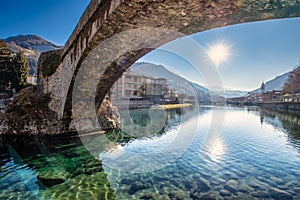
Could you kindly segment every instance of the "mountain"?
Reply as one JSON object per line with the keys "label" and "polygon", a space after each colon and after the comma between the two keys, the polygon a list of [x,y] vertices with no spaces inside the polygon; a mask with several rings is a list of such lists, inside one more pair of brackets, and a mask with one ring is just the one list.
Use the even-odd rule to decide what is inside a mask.
{"label": "mountain", "polygon": [[244,96],[248,94],[248,92],[246,91],[237,90],[233,90],[225,89],[225,94],[227,98],[231,98]]}
{"label": "mountain", "polygon": [[215,95],[224,96],[224,94],[226,98],[230,98],[239,97],[247,95],[248,91],[235,90],[235,89],[224,88],[216,86],[209,89],[211,89],[211,94]]}
{"label": "mountain", "polygon": [[34,35],[19,35],[17,36],[9,37],[3,40],[7,43],[7,44],[10,49],[15,53],[19,51],[20,49],[23,51],[29,65],[29,74],[36,74],[37,70],[37,63],[39,56],[42,52],[49,51],[62,48],[62,46],[59,46],[52,43],[38,36]]}
{"label": "mountain", "polygon": [[210,101],[210,96],[209,91],[205,88],[195,83],[191,82],[184,78],[168,70],[168,69],[161,65],[157,65],[149,63],[136,63],[131,66],[130,70],[135,73],[150,77],[157,78],[163,78],[167,80],[167,84],[169,87],[177,92],[177,94],[184,94],[187,96],[196,96],[198,100],[202,102],[206,102]]}
{"label": "mountain", "polygon": [[[291,72],[288,72],[278,76],[271,80],[266,82],[265,85],[265,91],[280,90],[282,90],[282,88],[284,84],[287,80],[290,73]],[[260,88],[259,88],[257,89],[256,89],[250,92],[253,93],[260,93]]]}

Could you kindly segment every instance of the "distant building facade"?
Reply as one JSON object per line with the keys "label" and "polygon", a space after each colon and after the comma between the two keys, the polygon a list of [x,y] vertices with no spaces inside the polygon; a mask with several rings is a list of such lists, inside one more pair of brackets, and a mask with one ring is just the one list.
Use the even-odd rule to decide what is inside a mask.
{"label": "distant building facade", "polygon": [[141,75],[135,74],[130,71],[126,71],[114,84],[110,90],[110,98],[116,100],[123,100],[133,98],[133,97],[138,98],[142,98],[143,89],[143,85],[144,77]]}
{"label": "distant building facade", "polygon": [[120,100],[137,99],[147,99],[152,101],[156,100],[157,101],[161,101],[168,97],[173,97],[175,94],[175,92],[167,87],[167,80],[163,78],[157,78],[149,77],[139,74],[134,73],[130,70],[128,70],[116,81],[110,90],[109,96],[113,100],[122,101]]}
{"label": "distant building facade", "polygon": [[146,98],[147,98],[153,101],[160,101],[165,99],[165,96],[168,92],[168,88],[166,82],[167,82],[166,79],[162,78],[159,78],[145,77],[145,81],[143,85],[144,91],[143,95],[145,99]]}

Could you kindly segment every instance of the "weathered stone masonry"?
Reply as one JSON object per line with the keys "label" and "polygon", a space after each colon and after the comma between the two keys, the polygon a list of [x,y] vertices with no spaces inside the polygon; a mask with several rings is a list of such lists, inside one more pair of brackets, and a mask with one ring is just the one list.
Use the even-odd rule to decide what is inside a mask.
{"label": "weathered stone masonry", "polygon": [[[70,118],[71,112],[71,108],[70,103],[73,84],[77,71],[88,54],[94,48],[101,42],[120,32],[132,29],[148,27],[166,28],[186,34],[190,34],[218,27],[245,22],[270,19],[292,17],[300,16],[300,0],[262,0],[258,1],[254,0],[187,0],[183,1],[177,0],[92,0],[82,16],[75,29],[66,44],[64,48],[60,53],[61,61],[54,74],[46,78],[39,74],[39,93],[51,93],[51,101],[49,105],[52,110],[56,112],[59,120]],[[99,82],[99,90],[98,99],[100,103],[110,87],[126,68],[139,58],[152,49],[142,49],[138,51],[129,52],[122,56],[123,63],[119,68],[117,62],[113,63],[105,70],[103,78]]]}

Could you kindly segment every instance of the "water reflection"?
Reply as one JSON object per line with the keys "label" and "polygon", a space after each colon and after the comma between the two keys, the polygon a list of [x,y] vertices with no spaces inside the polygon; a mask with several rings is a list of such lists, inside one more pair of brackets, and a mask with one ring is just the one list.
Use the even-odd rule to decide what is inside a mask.
{"label": "water reflection", "polygon": [[[163,168],[153,171],[146,170],[152,167],[144,160],[133,160],[129,157],[118,159],[124,159],[130,164],[143,165],[146,172],[136,174],[129,171],[120,171],[106,165],[108,158],[102,157],[105,171],[108,175],[108,179],[118,199],[160,198],[163,199],[177,198],[186,199],[210,198],[219,199],[253,199],[257,198],[270,199],[285,199],[300,198],[299,194],[293,188],[300,186],[299,155],[294,149],[289,148],[289,141],[286,140],[286,130],[282,127],[277,126],[279,120],[275,118],[269,118],[266,113],[260,115],[261,110],[257,107],[244,108],[230,107],[205,107],[200,109],[207,110],[179,125],[198,126],[197,133],[192,143],[182,156],[173,162]],[[149,141],[138,138],[126,144],[123,148],[132,151],[144,153],[146,151],[154,151],[161,148],[164,144],[172,139],[171,129],[166,128],[165,133],[158,137],[154,137]],[[217,137],[213,137],[215,141],[214,145],[209,149],[205,148],[205,141],[212,117],[212,111],[224,110],[226,114],[226,119],[222,130],[222,134]],[[172,154],[167,153],[156,157],[150,157],[154,162],[158,159],[165,159]],[[190,131],[186,130],[182,135],[188,135]],[[180,146],[182,142],[178,141],[175,146]]]}
{"label": "water reflection", "polygon": [[[133,130],[132,139],[120,148],[102,152],[99,154],[99,158],[103,163],[108,168],[129,172],[142,173],[149,171],[154,171],[164,167],[173,162],[181,156],[192,143],[194,135],[197,131],[197,123],[192,122],[196,119],[197,115],[195,115],[195,108],[181,108],[183,109],[163,110],[157,110],[154,112],[165,112],[166,120],[163,127],[160,131],[156,132],[151,131],[147,132],[140,131],[136,135],[136,127],[140,127],[140,124],[132,124],[132,121],[139,122],[143,125],[145,122],[149,121],[148,113],[150,109],[143,109],[130,111],[132,115],[129,120],[125,114],[125,118],[121,118],[124,126],[126,126],[125,133],[131,135],[130,130]],[[156,120],[160,119],[158,116]]]}
{"label": "water reflection", "polygon": [[280,112],[268,109],[264,109],[262,107],[259,111],[260,116],[262,125],[264,123],[270,124],[278,129],[283,129],[286,134],[288,139],[288,143],[292,144],[300,153],[300,115],[292,114],[285,112]]}
{"label": "water reflection", "polygon": [[[100,134],[85,136],[84,146],[80,138],[66,139],[56,139],[52,142],[39,141],[30,148],[5,144],[1,147],[0,162],[0,199],[77,199],[197,199],[205,198],[224,199],[286,199],[299,199],[300,176],[299,117],[294,115],[253,107],[217,107],[209,106],[200,108],[199,113],[195,116],[174,111],[167,111],[168,120],[161,132],[150,136],[143,136],[137,137],[121,131],[115,131],[104,134]],[[221,135],[216,136],[214,146],[208,150],[205,143],[214,111],[215,113],[219,111],[225,112],[226,116]],[[125,168],[134,169],[143,165],[145,171],[137,173],[133,170],[119,170],[108,165],[111,160],[115,161],[116,157]],[[188,144],[188,148],[177,158],[163,167],[157,168],[156,164],[173,157],[175,152]],[[133,117],[143,118],[145,112],[136,110]],[[142,155],[138,160],[133,156],[124,156],[124,152]],[[181,118],[188,115],[188,119],[182,122]],[[192,144],[187,140],[193,136]],[[105,144],[108,138],[110,145]],[[179,140],[174,143],[176,136]],[[165,147],[169,151],[162,151]],[[179,128],[185,131],[178,132]],[[88,151],[85,145],[89,144]],[[92,155],[90,149],[94,149]]]}

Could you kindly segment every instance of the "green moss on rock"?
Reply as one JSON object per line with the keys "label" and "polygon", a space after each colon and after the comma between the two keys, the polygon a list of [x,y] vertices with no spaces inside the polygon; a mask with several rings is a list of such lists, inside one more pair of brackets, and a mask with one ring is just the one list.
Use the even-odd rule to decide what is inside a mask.
{"label": "green moss on rock", "polygon": [[41,69],[43,76],[48,77],[46,76],[50,76],[55,73],[56,70],[60,62],[61,56],[60,58],[60,54],[55,53],[51,53],[42,61],[41,65]]}
{"label": "green moss on rock", "polygon": [[47,77],[53,75],[57,69],[61,61],[62,51],[62,49],[57,49],[59,50],[55,50],[41,53],[41,54],[38,61],[38,74],[42,75],[43,77]]}

